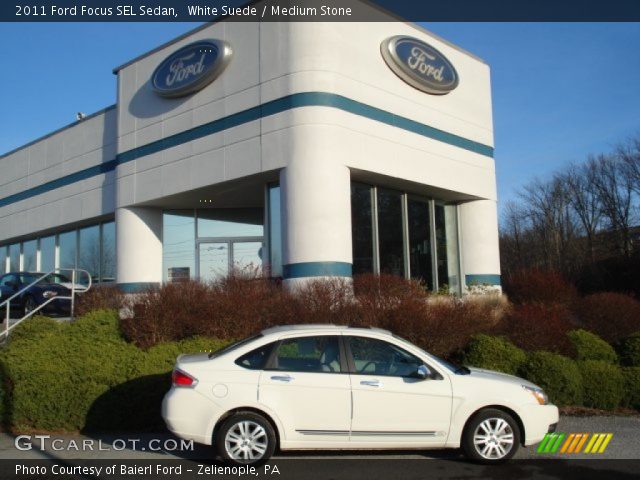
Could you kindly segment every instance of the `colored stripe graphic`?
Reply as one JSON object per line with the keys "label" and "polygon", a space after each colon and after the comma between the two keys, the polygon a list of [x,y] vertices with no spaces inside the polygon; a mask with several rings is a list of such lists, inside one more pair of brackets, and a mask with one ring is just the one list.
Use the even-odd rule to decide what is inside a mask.
{"label": "colored stripe graphic", "polygon": [[613,436],[613,433],[572,433],[568,434],[557,432],[553,433],[547,433],[537,448],[537,453],[556,454],[554,453],[567,454],[577,454],[583,451],[584,444],[587,443],[583,453],[598,454],[604,453]]}

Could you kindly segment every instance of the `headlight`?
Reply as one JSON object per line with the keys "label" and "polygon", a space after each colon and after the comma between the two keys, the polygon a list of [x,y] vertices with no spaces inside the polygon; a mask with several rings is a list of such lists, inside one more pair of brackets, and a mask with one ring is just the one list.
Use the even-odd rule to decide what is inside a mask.
{"label": "headlight", "polygon": [[48,299],[54,297],[58,294],[56,291],[46,291],[44,292],[43,293],[43,297]]}
{"label": "headlight", "polygon": [[526,385],[522,385],[522,387],[532,395],[533,395],[540,405],[544,405],[548,404],[548,397],[542,389],[535,387],[531,387]]}

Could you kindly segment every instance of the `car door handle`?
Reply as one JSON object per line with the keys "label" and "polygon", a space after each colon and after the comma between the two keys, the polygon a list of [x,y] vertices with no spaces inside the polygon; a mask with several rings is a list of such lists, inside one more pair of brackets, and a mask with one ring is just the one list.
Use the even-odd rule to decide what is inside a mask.
{"label": "car door handle", "polygon": [[360,382],[361,385],[368,386],[377,387],[381,386],[381,384],[379,380],[364,380]]}
{"label": "car door handle", "polygon": [[275,376],[271,376],[271,380],[288,382],[292,381],[294,378],[294,377],[287,375],[273,375]]}

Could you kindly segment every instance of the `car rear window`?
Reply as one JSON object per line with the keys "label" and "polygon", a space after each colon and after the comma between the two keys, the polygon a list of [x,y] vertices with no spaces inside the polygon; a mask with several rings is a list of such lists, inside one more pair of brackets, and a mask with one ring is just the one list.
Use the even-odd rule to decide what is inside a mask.
{"label": "car rear window", "polygon": [[252,370],[263,370],[274,347],[277,342],[273,342],[262,346],[243,355],[236,360],[235,363],[240,366]]}

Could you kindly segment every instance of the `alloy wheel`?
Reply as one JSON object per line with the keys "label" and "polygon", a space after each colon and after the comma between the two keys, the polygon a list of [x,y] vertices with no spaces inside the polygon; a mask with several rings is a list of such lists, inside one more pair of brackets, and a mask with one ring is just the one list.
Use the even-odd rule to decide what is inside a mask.
{"label": "alloy wheel", "polygon": [[486,419],[479,424],[474,431],[473,440],[474,446],[478,454],[482,457],[488,460],[499,460],[507,456],[513,447],[514,443],[514,433],[512,428],[508,422],[502,418],[493,417]]}
{"label": "alloy wheel", "polygon": [[249,420],[243,420],[234,424],[227,432],[225,436],[224,444],[227,455],[232,459],[240,462],[260,460],[266,454],[269,439],[265,430],[261,425],[256,422]]}

